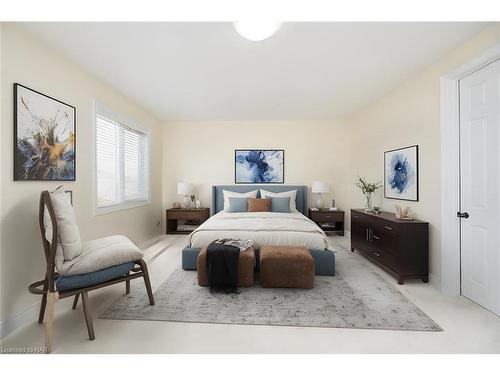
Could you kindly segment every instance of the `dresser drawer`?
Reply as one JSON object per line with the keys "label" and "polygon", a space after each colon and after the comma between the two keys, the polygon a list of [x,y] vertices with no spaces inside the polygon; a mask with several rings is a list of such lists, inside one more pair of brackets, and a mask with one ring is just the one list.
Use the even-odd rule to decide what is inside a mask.
{"label": "dresser drawer", "polygon": [[385,230],[380,227],[380,225],[374,225],[372,229],[371,239],[372,239],[373,246],[391,253],[396,256],[399,254],[398,247],[399,249],[398,242],[398,237],[396,233],[389,230]]}
{"label": "dresser drawer", "polygon": [[365,254],[369,255],[371,258],[382,264],[387,267],[393,271],[397,272],[397,258],[393,255],[388,252],[376,248],[372,248],[367,253],[365,250]]}

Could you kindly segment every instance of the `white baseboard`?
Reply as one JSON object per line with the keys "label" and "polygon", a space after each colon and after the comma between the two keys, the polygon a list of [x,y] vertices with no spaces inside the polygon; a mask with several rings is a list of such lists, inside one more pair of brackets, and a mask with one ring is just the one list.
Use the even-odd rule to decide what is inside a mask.
{"label": "white baseboard", "polygon": [[2,339],[11,333],[20,328],[30,323],[35,322],[38,318],[39,311],[41,302],[40,302],[33,305],[24,311],[11,317],[4,321],[0,323],[0,339]]}

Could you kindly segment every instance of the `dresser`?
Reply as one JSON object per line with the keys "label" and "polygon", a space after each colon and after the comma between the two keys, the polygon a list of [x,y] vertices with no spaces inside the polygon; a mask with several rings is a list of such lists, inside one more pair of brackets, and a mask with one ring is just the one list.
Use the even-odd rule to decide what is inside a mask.
{"label": "dresser", "polygon": [[351,209],[351,251],[356,250],[373,262],[395,276],[399,284],[403,284],[405,279],[422,279],[423,283],[428,283],[428,264],[429,260],[428,249],[428,240],[429,225],[426,221],[414,220],[410,221],[397,219],[393,213],[383,212],[377,215],[370,213],[365,213],[363,209]]}

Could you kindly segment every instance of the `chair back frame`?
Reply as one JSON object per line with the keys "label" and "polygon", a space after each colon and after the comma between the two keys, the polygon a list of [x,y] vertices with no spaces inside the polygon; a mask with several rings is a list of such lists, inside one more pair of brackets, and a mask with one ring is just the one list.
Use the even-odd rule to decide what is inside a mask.
{"label": "chair back frame", "polygon": [[[45,281],[48,285],[47,286],[49,292],[55,292],[55,288],[54,283],[56,275],[55,266],[55,259],[58,243],[59,234],[56,215],[52,203],[49,191],[45,190],[40,194],[39,209],[39,222],[45,257],[46,261],[46,277]],[[50,242],[46,239],[44,215],[46,209],[50,217],[52,228],[52,237]]]}

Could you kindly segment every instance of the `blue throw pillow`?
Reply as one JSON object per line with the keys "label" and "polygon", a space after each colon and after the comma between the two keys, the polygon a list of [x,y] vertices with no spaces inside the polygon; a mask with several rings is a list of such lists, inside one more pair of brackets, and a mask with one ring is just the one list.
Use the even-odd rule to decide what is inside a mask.
{"label": "blue throw pillow", "polygon": [[248,198],[230,197],[229,198],[229,212],[247,212],[248,210]]}
{"label": "blue throw pillow", "polygon": [[272,201],[271,210],[273,212],[287,213],[291,213],[290,208],[290,197],[271,197]]}

